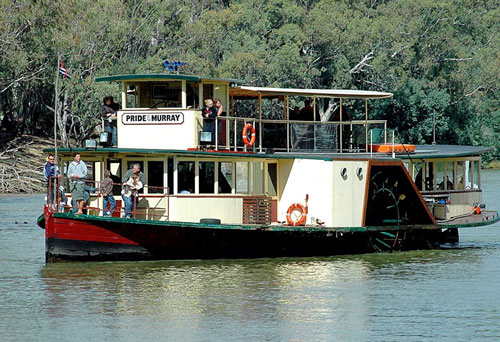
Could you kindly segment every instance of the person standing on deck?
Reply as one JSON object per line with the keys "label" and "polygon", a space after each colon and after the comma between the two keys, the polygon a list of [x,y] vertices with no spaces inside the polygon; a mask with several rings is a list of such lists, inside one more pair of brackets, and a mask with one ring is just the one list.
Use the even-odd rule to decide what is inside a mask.
{"label": "person standing on deck", "polygon": [[216,109],[216,114],[218,125],[217,130],[219,138],[219,143],[220,145],[223,137],[221,133],[222,126],[222,122],[221,118],[223,113],[223,107],[220,99],[215,99],[214,101],[215,111]]}
{"label": "person standing on deck", "polygon": [[58,187],[57,182],[58,184],[57,178],[61,178],[59,167],[55,163],[55,158],[53,154],[49,154],[48,159],[45,165],[44,170],[44,175],[47,181],[47,201],[53,204],[54,200],[54,194]]}
{"label": "person standing on deck", "polygon": [[204,131],[212,133],[211,134],[211,141],[212,145],[214,143],[215,127],[215,118],[217,115],[217,111],[213,104],[213,101],[210,99],[206,99],[205,102],[205,106],[202,110],[202,116],[204,120]]}
{"label": "person standing on deck", "polygon": [[[107,96],[103,98],[103,104],[101,108],[101,117],[104,121],[104,129],[108,134],[108,145],[110,144],[115,147],[117,146],[117,136],[116,117],[116,113],[120,108],[116,102],[115,104],[112,96]],[[111,139],[109,136],[111,134]]]}
{"label": "person standing on deck", "polygon": [[138,176],[142,186],[136,190],[142,188],[145,184],[145,178],[144,174],[140,169],[140,164],[137,163],[133,165],[133,168],[128,170],[125,174],[122,180],[123,189],[122,192],[122,198],[125,205],[125,217],[132,217],[132,212],[136,209],[137,205],[137,196],[132,196],[128,195],[128,191],[130,186],[129,182],[133,176]]}
{"label": "person standing on deck", "polygon": [[76,214],[83,214],[84,198],[84,181],[87,176],[87,167],[85,163],[81,159],[81,154],[77,152],[74,155],[74,161],[70,165],[67,172],[67,175],[70,180],[70,190],[72,197],[76,202],[78,210],[77,210]]}
{"label": "person standing on deck", "polygon": [[[104,208],[103,216],[112,216],[116,206],[116,202],[112,193],[113,187],[113,182],[111,178],[111,174],[109,170],[104,170],[104,178],[100,184],[100,192],[103,197],[103,210]],[[108,210],[108,201],[110,205],[109,212]]]}

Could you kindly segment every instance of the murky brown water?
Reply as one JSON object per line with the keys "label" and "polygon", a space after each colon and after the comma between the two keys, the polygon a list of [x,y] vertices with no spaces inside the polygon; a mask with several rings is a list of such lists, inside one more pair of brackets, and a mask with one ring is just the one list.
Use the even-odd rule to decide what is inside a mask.
{"label": "murky brown water", "polygon": [[[36,227],[36,218],[40,214],[43,196],[0,196],[0,341],[128,341],[147,340],[170,341],[466,341],[500,341],[500,224],[482,228],[461,230],[461,243],[458,249],[322,258],[295,258],[244,260],[83,263],[44,264],[44,231]],[[484,201],[492,208],[500,210],[500,171],[484,171],[482,181],[485,188]]]}

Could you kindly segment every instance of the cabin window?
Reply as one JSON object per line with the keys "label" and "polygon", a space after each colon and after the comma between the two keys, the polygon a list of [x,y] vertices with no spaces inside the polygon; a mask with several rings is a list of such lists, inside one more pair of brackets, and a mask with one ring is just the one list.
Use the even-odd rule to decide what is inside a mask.
{"label": "cabin window", "polygon": [[427,162],[425,172],[426,172],[425,183],[425,190],[426,190],[430,191],[435,190],[435,162]]}
{"label": "cabin window", "polygon": [[235,163],[236,173],[236,193],[248,193],[249,188],[248,187],[248,163],[246,162],[237,162]]}
{"label": "cabin window", "polygon": [[122,173],[121,169],[121,159],[107,159],[107,170],[109,170],[111,174],[111,178],[114,184],[113,185],[113,189],[112,191],[113,195],[120,195],[121,191],[121,185],[120,185],[122,182],[120,177]]}
{"label": "cabin window", "polygon": [[438,175],[438,186],[439,190],[453,190],[455,189],[454,182],[455,184],[455,179],[454,166],[453,162],[451,162],[447,161],[443,163],[444,168],[443,169],[442,175],[440,178]]}
{"label": "cabin window", "polygon": [[138,100],[140,92],[139,91],[140,87],[138,85],[132,84],[127,84],[126,93],[126,104],[124,107],[122,103],[122,107],[129,108],[137,108],[139,104],[138,105]]}
{"label": "cabin window", "polygon": [[214,99],[214,89],[213,84],[204,84],[203,87],[203,98],[204,100],[209,99]]}
{"label": "cabin window", "polygon": [[254,194],[264,194],[264,163],[262,162],[253,162],[251,163],[252,167],[252,186],[251,193]]}
{"label": "cabin window", "polygon": [[425,189],[424,182],[424,180],[422,176],[423,174],[423,170],[424,164],[421,162],[415,162],[413,165],[413,179],[416,186],[419,190]]}
{"label": "cabin window", "polygon": [[171,82],[159,84],[152,84],[152,107],[159,108],[171,107],[176,108],[182,107],[182,81],[174,81],[176,82]]}
{"label": "cabin window", "polygon": [[195,82],[186,82],[186,94],[187,108],[192,108],[196,109],[200,108],[199,103],[199,94],[198,96],[199,91],[198,84]]}
{"label": "cabin window", "polygon": [[174,165],[173,158],[168,158],[167,161],[167,179],[168,189],[168,193],[171,194],[173,193],[174,185],[174,180],[173,176],[174,172]]}
{"label": "cabin window", "polygon": [[177,170],[178,192],[180,194],[185,194],[194,193],[195,187],[195,161],[179,161],[177,165]]}
{"label": "cabin window", "polygon": [[269,163],[267,167],[267,184],[268,188],[267,192],[268,196],[277,196],[277,164],[275,163]]}
{"label": "cabin window", "polygon": [[148,172],[147,170],[148,176],[148,193],[153,194],[164,193],[164,161],[148,161]]}
{"label": "cabin window", "polygon": [[218,183],[219,193],[222,194],[230,194],[232,193],[233,181],[233,163],[231,162],[219,162],[218,179]]}
{"label": "cabin window", "polygon": [[479,175],[480,169],[480,161],[478,160],[472,160],[470,161],[471,165],[471,189],[479,189],[480,187],[480,179]]}
{"label": "cabin window", "polygon": [[214,194],[215,178],[215,162],[199,162],[199,193],[208,194]]}

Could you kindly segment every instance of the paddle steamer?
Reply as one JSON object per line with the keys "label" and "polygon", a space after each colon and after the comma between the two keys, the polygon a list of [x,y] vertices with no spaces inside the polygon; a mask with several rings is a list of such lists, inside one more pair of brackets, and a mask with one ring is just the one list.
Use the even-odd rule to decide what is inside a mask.
{"label": "paddle steamer", "polygon": [[[170,74],[100,76],[96,82],[117,82],[120,86],[122,107],[117,113],[117,147],[104,146],[58,149],[58,163],[62,171],[67,170],[75,152],[80,152],[89,170],[87,182],[98,185],[106,169],[116,178],[115,198],[118,205],[111,217],[103,216],[103,198],[91,192],[85,215],[71,215],[70,201],[62,212],[56,203],[47,203],[38,224],[45,229],[47,262],[63,260],[128,260],[151,259],[240,258],[291,256],[319,256],[428,248],[437,248],[443,244],[458,241],[458,228],[482,226],[499,221],[498,212],[486,210],[482,201],[480,156],[489,148],[467,146],[407,145],[399,142],[385,120],[371,120],[368,114],[372,101],[390,101],[392,93],[355,90],[287,89],[245,86],[242,80]],[[132,219],[124,218],[120,191],[123,174],[138,163],[146,178],[146,185],[141,191]],[[215,132],[206,132],[200,109],[207,98],[221,100],[225,113],[215,119]],[[307,120],[293,115],[291,106],[307,100],[312,103]],[[364,119],[352,120],[348,114],[353,105],[364,109]],[[61,180],[68,190],[66,177]]]}

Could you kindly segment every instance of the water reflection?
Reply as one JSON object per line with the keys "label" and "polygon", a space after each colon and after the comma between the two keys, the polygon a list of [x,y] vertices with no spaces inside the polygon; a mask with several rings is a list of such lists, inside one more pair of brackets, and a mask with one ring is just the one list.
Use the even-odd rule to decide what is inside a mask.
{"label": "water reflection", "polygon": [[374,321],[371,313],[381,311],[394,314],[392,304],[394,293],[402,286],[411,287],[428,279],[437,279],[455,263],[461,268],[461,274],[474,273],[475,265],[481,263],[481,253],[462,252],[458,250],[443,250],[324,258],[236,260],[202,261],[79,263],[47,264],[40,272],[45,285],[45,307],[49,316],[55,318],[79,316],[81,312],[118,319],[124,318],[125,325],[143,323],[159,325],[159,329],[170,334],[188,334],[194,339],[204,336],[215,327],[229,337],[242,332],[251,337],[251,326],[274,322],[265,332],[270,339],[307,341],[312,331],[319,339],[335,331],[338,339],[368,340]]}

